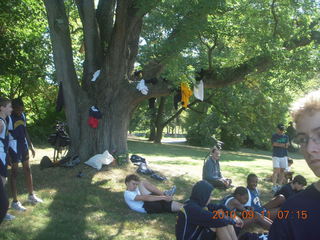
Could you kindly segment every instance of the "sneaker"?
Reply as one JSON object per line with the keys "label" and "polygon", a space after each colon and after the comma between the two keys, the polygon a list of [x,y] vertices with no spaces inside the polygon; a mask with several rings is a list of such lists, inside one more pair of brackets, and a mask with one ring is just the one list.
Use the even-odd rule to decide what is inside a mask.
{"label": "sneaker", "polygon": [[12,215],[7,213],[3,220],[10,221],[16,218],[15,217],[15,216]]}
{"label": "sneaker", "polygon": [[34,194],[30,195],[29,194],[28,201],[29,202],[35,204],[39,203],[43,203],[43,200],[39,198]]}
{"label": "sneaker", "polygon": [[176,190],[176,186],[174,185],[175,186],[171,186],[173,187],[169,190],[164,191],[164,195],[169,196],[173,196],[175,194]]}
{"label": "sneaker", "polygon": [[26,208],[18,201],[16,202],[12,202],[11,204],[11,208],[12,208],[18,211],[26,211]]}

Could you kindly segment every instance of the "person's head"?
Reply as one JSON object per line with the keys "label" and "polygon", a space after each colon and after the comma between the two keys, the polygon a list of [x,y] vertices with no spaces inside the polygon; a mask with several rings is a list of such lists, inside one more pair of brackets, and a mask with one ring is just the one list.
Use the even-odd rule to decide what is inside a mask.
{"label": "person's head", "polygon": [[283,134],[285,130],[285,128],[284,124],[280,123],[277,125],[277,133],[279,134]]}
{"label": "person's head", "polygon": [[135,174],[131,174],[127,176],[126,175],[125,181],[126,187],[127,185],[127,190],[132,191],[136,190],[136,189],[138,186],[140,182],[140,178]]}
{"label": "person's head", "polygon": [[213,186],[211,184],[204,180],[198,182],[193,186],[190,198],[190,200],[196,203],[201,207],[205,207],[206,206],[210,203],[211,199],[211,194],[213,190]]}
{"label": "person's head", "polygon": [[12,111],[12,107],[11,102],[9,99],[2,97],[0,97],[0,113],[5,115],[4,116],[6,117],[10,115]]}
{"label": "person's head", "polygon": [[256,174],[251,173],[251,175],[250,173],[247,177],[247,187],[252,190],[256,188],[258,183],[258,178]]}
{"label": "person's head", "polygon": [[303,176],[299,175],[298,175],[296,176],[295,176],[292,182],[293,189],[299,191],[303,190],[306,185],[307,185],[307,181]]}
{"label": "person's head", "polygon": [[221,148],[217,146],[214,146],[211,150],[211,155],[214,159],[218,160],[216,159],[220,159],[221,152]]}
{"label": "person's head", "polygon": [[293,104],[291,109],[291,113],[296,129],[296,133],[295,142],[300,145],[300,149],[303,154],[306,161],[308,165],[317,177],[320,177],[320,90],[309,93],[303,98],[300,99]]}
{"label": "person's head", "polygon": [[293,163],[293,159],[292,158],[288,158],[288,166],[291,166]]}
{"label": "person's head", "polygon": [[24,104],[21,98],[16,98],[12,100],[13,115],[14,114],[20,116],[24,111]]}
{"label": "person's head", "polygon": [[233,194],[236,199],[242,204],[244,204],[248,201],[248,197],[249,198],[247,189],[244,187],[237,187],[234,192]]}

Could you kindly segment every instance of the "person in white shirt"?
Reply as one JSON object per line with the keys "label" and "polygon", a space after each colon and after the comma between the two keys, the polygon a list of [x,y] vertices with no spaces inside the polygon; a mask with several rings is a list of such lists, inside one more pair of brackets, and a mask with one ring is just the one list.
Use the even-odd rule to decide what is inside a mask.
{"label": "person in white shirt", "polygon": [[173,197],[172,197],[175,192],[175,186],[173,186],[171,190],[166,191],[162,192],[157,187],[150,183],[146,181],[140,181],[139,177],[134,174],[130,174],[125,179],[125,183],[127,187],[126,191],[124,193],[124,199],[129,208],[137,212],[142,213],[159,213],[170,212],[168,213],[178,212],[183,205],[181,203],[173,201]]}

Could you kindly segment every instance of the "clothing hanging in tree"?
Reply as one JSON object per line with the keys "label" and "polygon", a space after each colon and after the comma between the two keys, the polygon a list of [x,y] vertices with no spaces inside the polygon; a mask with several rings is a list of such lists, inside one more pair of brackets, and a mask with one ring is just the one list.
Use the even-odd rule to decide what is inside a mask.
{"label": "clothing hanging in tree", "polygon": [[61,111],[64,105],[63,89],[62,82],[60,82],[59,85],[58,94],[56,102],[56,111],[59,112]]}
{"label": "clothing hanging in tree", "polygon": [[203,101],[204,97],[204,85],[202,80],[198,82],[194,85],[194,96],[198,99],[202,101]]}
{"label": "clothing hanging in tree", "polygon": [[187,107],[189,103],[189,99],[192,95],[192,91],[189,87],[187,83],[183,82],[181,84],[181,89],[182,101],[182,105],[184,108],[188,108]]}
{"label": "clothing hanging in tree", "polygon": [[102,117],[102,115],[100,111],[96,106],[92,106],[91,108],[90,106],[89,112],[88,125],[92,127],[92,128],[96,128],[98,127],[99,119],[103,118]]}
{"label": "clothing hanging in tree", "polygon": [[144,95],[147,95],[149,90],[147,86],[145,85],[145,81],[143,78],[140,82],[139,80],[139,83],[138,83],[136,88]]}
{"label": "clothing hanging in tree", "polygon": [[101,70],[97,70],[93,75],[92,79],[90,80],[94,82],[95,82],[98,77],[99,77]]}

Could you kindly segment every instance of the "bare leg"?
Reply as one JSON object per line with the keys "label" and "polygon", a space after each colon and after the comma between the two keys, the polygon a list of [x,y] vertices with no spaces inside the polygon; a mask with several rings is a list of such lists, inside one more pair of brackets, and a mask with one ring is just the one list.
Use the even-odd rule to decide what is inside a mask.
{"label": "bare leg", "polygon": [[238,239],[235,232],[233,225],[229,225],[227,226],[231,239],[233,240],[237,240]]}
{"label": "bare leg", "polygon": [[276,185],[278,179],[278,175],[280,171],[280,168],[273,168],[273,172],[272,179],[273,186],[277,186]]}
{"label": "bare leg", "polygon": [[284,196],[280,194],[281,195],[279,195],[275,197],[263,206],[264,208],[268,209],[272,209],[280,207],[285,201],[286,200]]}
{"label": "bare leg", "polygon": [[233,239],[229,231],[228,226],[223,227],[217,228],[216,227],[217,239],[220,240],[233,240]]}
{"label": "bare leg", "polygon": [[178,212],[183,206],[183,204],[178,202],[172,201],[171,208],[172,212]]}
{"label": "bare leg", "polygon": [[141,181],[139,185],[139,189],[142,195],[150,195],[152,193],[158,195],[164,195],[163,192],[164,191],[161,191],[154,185],[146,181]]}
{"label": "bare leg", "polygon": [[14,203],[18,201],[17,196],[17,192],[16,183],[18,168],[18,163],[13,163],[12,165],[10,177],[10,183],[11,191]]}
{"label": "bare leg", "polygon": [[29,192],[29,195],[32,195],[33,193],[33,184],[31,171],[28,159],[27,161],[22,162],[24,172],[26,180],[28,192]]}
{"label": "bare leg", "polygon": [[279,183],[280,185],[284,184],[285,180],[284,177],[285,179],[284,175],[284,171],[285,169],[284,168],[280,168],[279,175]]}

